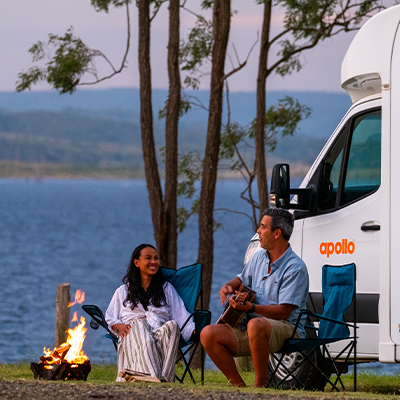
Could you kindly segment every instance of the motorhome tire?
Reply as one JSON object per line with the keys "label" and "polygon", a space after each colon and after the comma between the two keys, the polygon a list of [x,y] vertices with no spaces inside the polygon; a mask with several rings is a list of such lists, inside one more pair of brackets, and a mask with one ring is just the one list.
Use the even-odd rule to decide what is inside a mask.
{"label": "motorhome tire", "polygon": [[[285,379],[287,375],[285,368],[282,366],[279,367],[273,379],[268,376],[269,385],[273,387],[284,389],[300,389],[304,387],[297,382],[299,381],[303,383],[305,389],[312,390],[323,391],[326,384],[326,379],[317,372],[316,368],[312,366],[310,362],[305,361],[298,367],[297,367],[303,360],[301,353],[297,352],[283,355],[284,358],[282,364],[290,371],[295,371],[293,374],[298,380],[292,377]],[[311,361],[317,365],[321,365],[322,361],[322,353],[318,350],[309,356]],[[277,364],[276,359],[270,354],[269,363],[269,371],[274,370]],[[308,338],[316,337],[314,330],[307,330],[306,334]]]}

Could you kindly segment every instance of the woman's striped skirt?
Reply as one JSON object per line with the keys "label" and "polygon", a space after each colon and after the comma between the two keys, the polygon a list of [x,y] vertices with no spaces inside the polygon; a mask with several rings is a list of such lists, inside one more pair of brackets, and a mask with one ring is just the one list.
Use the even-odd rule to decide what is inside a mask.
{"label": "woman's striped skirt", "polygon": [[[157,331],[153,332],[146,318],[130,321],[131,329],[129,333],[126,337],[120,339],[118,345],[118,372],[122,372],[127,369],[148,374],[161,380],[159,381],[173,382],[175,377],[175,365],[180,335],[180,330],[177,322],[172,320],[167,322],[163,325]],[[123,379],[117,376],[117,382]]]}

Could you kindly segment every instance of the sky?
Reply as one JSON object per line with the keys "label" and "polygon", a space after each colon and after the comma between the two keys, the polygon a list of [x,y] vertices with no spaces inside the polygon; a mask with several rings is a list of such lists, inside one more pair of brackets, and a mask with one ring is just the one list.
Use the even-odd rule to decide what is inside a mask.
{"label": "sky", "polygon": [[[124,54],[126,41],[126,16],[124,8],[112,9],[107,13],[95,11],[88,0],[1,0],[0,25],[0,91],[14,91],[19,72],[26,71],[33,65],[28,49],[38,41],[47,41],[49,33],[63,35],[72,25],[75,35],[79,37],[91,48],[101,50],[118,68]],[[342,60],[355,33],[346,33],[324,41],[315,48],[304,53],[300,58],[305,67],[299,72],[284,78],[275,75],[266,83],[269,90],[344,92],[340,85],[340,70]],[[261,29],[262,17],[262,7],[256,5],[254,0],[233,0],[232,9],[238,11],[232,19],[228,57],[225,72],[236,66],[235,48],[241,62],[245,60]],[[152,72],[153,88],[166,88],[168,84],[166,65],[167,52],[168,10],[166,5],[152,22],[151,41]],[[139,87],[139,81],[137,59],[137,10],[134,4],[130,7],[132,39],[128,60],[128,67],[121,74],[94,86],[85,86],[92,89],[103,89],[113,87]],[[251,53],[245,68],[230,78],[229,85],[231,91],[254,91],[256,86],[259,41]],[[185,38],[195,19],[190,13],[182,11],[181,18],[181,37]],[[282,14],[274,12],[272,32],[276,32],[282,20]],[[104,63],[100,62],[96,65],[101,73],[109,74]],[[45,82],[34,87],[33,90],[51,90]],[[202,82],[201,89],[208,89],[208,81],[206,77]],[[199,1],[190,0],[186,2],[195,6]]]}

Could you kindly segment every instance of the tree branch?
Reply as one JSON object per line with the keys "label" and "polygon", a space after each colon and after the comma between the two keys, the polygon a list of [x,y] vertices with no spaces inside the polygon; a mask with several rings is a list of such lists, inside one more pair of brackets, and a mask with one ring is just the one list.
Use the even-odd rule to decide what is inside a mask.
{"label": "tree branch", "polygon": [[[338,5],[339,10],[331,21],[327,20],[326,14],[329,18],[329,10],[335,2],[331,1],[327,2],[320,13],[319,21],[312,26],[303,27],[299,26],[297,27],[290,23],[290,21],[286,23],[286,28],[272,39],[269,41],[268,48],[288,34],[293,34],[302,33],[307,36],[312,35],[313,38],[295,48],[294,44],[300,37],[294,40],[293,47],[293,51],[283,57],[274,63],[267,71],[268,75],[279,66],[287,61],[295,55],[305,50],[315,47],[319,41],[325,38],[334,36],[344,31],[347,32],[358,30],[357,26],[351,26],[351,24],[356,23],[362,18],[370,18],[372,14],[384,8],[381,4],[373,7],[364,14],[360,14],[356,13],[348,19],[345,14],[351,10],[362,6],[364,2],[359,2],[352,4],[350,0],[342,2]],[[295,22],[300,23],[299,18]],[[333,30],[339,28],[335,31]]]}
{"label": "tree branch", "polygon": [[161,8],[162,4],[169,0],[160,0],[155,2],[155,6],[154,8],[152,17],[150,19],[150,23],[151,23],[158,13]]}
{"label": "tree branch", "polygon": [[242,215],[248,218],[252,223],[252,218],[246,213],[244,212],[236,211],[224,208],[215,208],[214,211],[222,211],[230,213]]}
{"label": "tree branch", "polygon": [[239,64],[238,67],[235,68],[228,73],[224,75],[222,79],[223,81],[227,79],[232,75],[240,70],[246,65],[249,58],[253,50],[259,39],[258,34],[257,32],[257,39],[254,43],[250,49],[246,58],[244,62],[242,63],[240,63],[240,61],[234,45],[233,44],[234,51],[236,55],[236,58]]}
{"label": "tree branch", "polygon": [[127,40],[125,53],[119,69],[117,71],[113,65],[108,59],[101,51],[95,50],[99,56],[105,59],[110,66],[114,72],[109,75],[91,82],[84,82],[77,84],[80,86],[89,85],[93,85],[103,81],[111,78],[117,74],[121,73],[126,66],[126,60],[129,52],[130,46],[131,32],[130,21],[129,4],[129,0],[126,0],[125,5],[126,5],[127,27]]}

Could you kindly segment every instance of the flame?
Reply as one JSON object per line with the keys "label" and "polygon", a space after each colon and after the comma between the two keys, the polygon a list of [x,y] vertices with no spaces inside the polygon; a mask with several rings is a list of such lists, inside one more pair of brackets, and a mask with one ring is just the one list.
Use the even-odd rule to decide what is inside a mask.
{"label": "flame", "polygon": [[80,320],[80,324],[73,329],[70,328],[68,331],[68,336],[67,343],[71,345],[71,347],[67,353],[64,359],[65,360],[70,363],[74,363],[79,364],[84,363],[88,358],[81,349],[82,349],[83,342],[85,338],[85,332],[88,330],[84,327],[85,325],[85,318],[81,316]]}
{"label": "flame", "polygon": [[75,297],[75,301],[73,303],[69,303],[68,306],[68,307],[72,307],[73,305],[82,303],[85,299],[85,292],[81,292],[81,291],[79,288],[76,292]]}
{"label": "flame", "polygon": [[73,315],[73,317],[71,321],[72,322],[78,322],[77,314],[76,310]]}
{"label": "flame", "polygon": [[[85,338],[85,333],[87,330],[85,327],[85,318],[81,316],[80,323],[73,329],[69,328],[67,341],[59,346],[51,350],[44,347],[43,351],[44,355],[40,359],[46,364],[59,364],[62,362],[67,362],[73,364],[81,364],[88,360],[88,358],[81,349]],[[75,297],[77,303],[84,301],[84,292],[81,293],[79,289]],[[77,312],[74,312],[72,322],[78,322]],[[44,366],[48,369],[51,369],[51,367]],[[72,367],[78,367],[76,365]]]}

